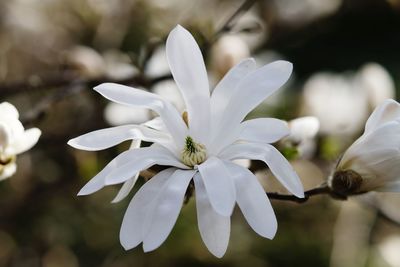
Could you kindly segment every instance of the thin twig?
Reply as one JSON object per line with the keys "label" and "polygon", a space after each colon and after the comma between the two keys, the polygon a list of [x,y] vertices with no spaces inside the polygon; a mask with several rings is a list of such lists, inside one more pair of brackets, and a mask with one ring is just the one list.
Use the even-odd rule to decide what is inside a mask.
{"label": "thin twig", "polygon": [[[304,192],[304,198],[299,198],[293,195],[282,194],[273,192],[268,192],[266,193],[269,199],[282,200],[286,201],[290,201],[298,203],[303,203],[307,201],[310,197],[318,195],[328,195],[333,196],[333,193],[330,188],[326,185],[322,185],[322,186],[314,188]],[[336,198],[338,197],[333,197]]]}
{"label": "thin twig", "polygon": [[230,31],[233,27],[234,24],[239,17],[246,12],[254,5],[257,0],[247,0],[243,2],[241,6],[239,6],[236,10],[215,33],[213,37],[210,42],[211,43],[215,42],[221,35],[225,33]]}

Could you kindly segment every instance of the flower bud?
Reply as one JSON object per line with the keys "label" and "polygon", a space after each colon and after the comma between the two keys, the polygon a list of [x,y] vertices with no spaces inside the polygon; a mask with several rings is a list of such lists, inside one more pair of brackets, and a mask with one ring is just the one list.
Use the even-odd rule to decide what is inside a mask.
{"label": "flower bud", "polygon": [[399,177],[400,169],[400,105],[395,100],[388,99],[375,109],[367,121],[363,135],[351,145],[343,155],[337,165],[334,173],[329,181],[329,185],[334,192],[340,195],[345,196],[375,191],[400,192],[400,181]]}

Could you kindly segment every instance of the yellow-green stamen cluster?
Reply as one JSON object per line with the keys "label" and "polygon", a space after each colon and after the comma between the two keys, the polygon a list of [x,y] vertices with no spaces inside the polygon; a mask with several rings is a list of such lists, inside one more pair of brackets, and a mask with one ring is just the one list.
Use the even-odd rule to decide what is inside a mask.
{"label": "yellow-green stamen cluster", "polygon": [[200,164],[206,160],[207,155],[205,146],[203,144],[197,143],[189,136],[187,136],[185,140],[185,146],[183,150],[181,155],[182,161],[184,164],[190,167]]}

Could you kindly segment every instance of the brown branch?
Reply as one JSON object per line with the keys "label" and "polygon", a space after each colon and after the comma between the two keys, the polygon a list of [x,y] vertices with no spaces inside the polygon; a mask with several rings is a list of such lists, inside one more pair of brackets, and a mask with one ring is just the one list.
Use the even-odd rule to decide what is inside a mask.
{"label": "brown branch", "polygon": [[282,194],[273,192],[268,192],[266,193],[269,199],[279,200],[296,202],[297,203],[303,203],[309,200],[310,197],[318,195],[329,195],[335,199],[339,199],[331,190],[327,185],[322,185],[322,186],[314,188],[304,192],[304,198],[299,198],[293,195]]}
{"label": "brown branch", "polygon": [[231,31],[235,23],[240,16],[246,12],[254,5],[257,0],[247,0],[243,2],[241,6],[239,6],[236,10],[215,33],[213,37],[210,41],[211,45],[213,43],[225,33]]}

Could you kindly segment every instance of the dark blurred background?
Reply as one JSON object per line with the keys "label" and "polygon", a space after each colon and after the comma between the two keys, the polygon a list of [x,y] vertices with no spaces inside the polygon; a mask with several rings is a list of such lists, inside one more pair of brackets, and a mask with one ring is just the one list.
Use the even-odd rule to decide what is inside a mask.
{"label": "dark blurred background", "polygon": [[[17,158],[18,170],[14,176],[0,183],[0,266],[88,267],[163,266],[193,266],[354,267],[400,267],[400,213],[398,209],[400,197],[393,194],[373,194],[344,201],[334,200],[326,196],[317,196],[302,204],[272,200],[278,221],[278,233],[272,241],[261,238],[252,231],[238,211],[232,216],[232,234],[227,254],[221,259],[214,258],[203,245],[198,231],[193,198],[184,208],[168,240],[156,251],[144,254],[140,247],[125,252],[119,243],[119,230],[123,215],[132,195],[119,204],[109,204],[119,188],[108,187],[90,196],[76,197],[78,190],[114,157],[129,146],[128,142],[101,152],[86,152],[73,149],[65,144],[69,139],[93,130],[125,123],[140,123],[155,116],[149,111],[130,109],[109,103],[90,88],[102,82],[113,81],[147,89],[168,98],[182,111],[184,104],[170,76],[165,57],[164,44],[169,31],[178,23],[190,30],[202,48],[213,85],[235,64],[245,57],[254,57],[260,66],[277,59],[290,60],[294,65],[294,73],[287,86],[256,109],[249,117],[270,116],[288,120],[307,115],[318,117],[320,124],[318,135],[305,137],[295,145],[298,151],[292,156],[286,142],[277,145],[290,158],[307,189],[316,187],[327,179],[338,157],[362,132],[365,121],[374,107],[386,98],[395,98],[400,76],[400,0],[269,0],[249,1],[210,0],[198,1],[170,0],[2,0],[0,6],[0,101],[12,102],[19,110],[25,127],[39,127],[42,131],[42,137],[33,149]],[[259,169],[256,174],[269,192],[284,192],[265,169]]]}

